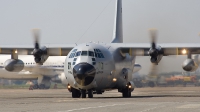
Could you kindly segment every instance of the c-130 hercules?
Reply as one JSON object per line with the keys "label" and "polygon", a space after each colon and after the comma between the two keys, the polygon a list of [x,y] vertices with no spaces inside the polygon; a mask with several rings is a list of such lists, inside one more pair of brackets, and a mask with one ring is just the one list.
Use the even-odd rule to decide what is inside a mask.
{"label": "c-130 hercules", "polygon": [[[5,66],[13,67],[13,69],[23,66],[25,70],[33,70],[26,67],[22,65],[24,65],[23,61],[18,59],[17,55],[21,53],[20,51],[23,51],[23,54],[32,54],[37,64],[37,72],[44,69],[54,70],[56,68],[50,67],[44,67],[43,63],[47,60],[49,56],[66,56],[63,70],[65,75],[66,81],[68,84],[68,89],[72,94],[72,98],[86,98],[87,93],[89,98],[93,98],[93,93],[101,94],[107,90],[118,89],[119,92],[121,92],[123,97],[131,97],[131,93],[134,89],[134,85],[132,75],[133,73],[138,71],[142,67],[138,64],[135,64],[135,57],[139,55],[142,56],[150,56],[150,60],[153,64],[157,65],[159,63],[163,56],[172,55],[182,55],[182,50],[187,50],[188,58],[184,61],[183,65],[183,69],[187,71],[192,71],[196,70],[198,66],[191,57],[191,54],[199,54],[200,45],[192,45],[188,44],[184,45],[176,44],[163,44],[162,48],[156,45],[155,40],[155,31],[151,30],[152,41],[151,46],[148,44],[127,44],[123,43],[122,5],[122,0],[116,0],[116,8],[114,24],[113,37],[111,43],[101,44],[103,43],[94,43],[90,42],[81,44],[76,46],[74,45],[67,45],[67,47],[53,46],[49,46],[48,48],[44,46],[40,48],[38,41],[38,34],[39,33],[35,32],[35,37],[36,39],[35,44],[35,48],[21,47],[1,47],[1,54],[6,54],[10,53],[12,60],[8,60]],[[12,63],[14,59],[15,63]]]}

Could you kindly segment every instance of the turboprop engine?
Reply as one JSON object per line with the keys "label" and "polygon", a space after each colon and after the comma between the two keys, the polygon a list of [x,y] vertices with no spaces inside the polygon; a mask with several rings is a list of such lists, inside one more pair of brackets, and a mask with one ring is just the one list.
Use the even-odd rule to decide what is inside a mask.
{"label": "turboprop engine", "polygon": [[24,62],[22,60],[16,59],[9,59],[5,61],[4,64],[5,69],[10,72],[21,72],[19,71],[23,70],[24,66]]}
{"label": "turboprop engine", "polygon": [[153,63],[158,64],[162,58],[163,56],[163,51],[161,47],[161,46],[156,47],[158,48],[154,47],[150,48],[149,53],[150,57],[150,61]]}
{"label": "turboprop engine", "polygon": [[162,48],[160,47],[162,46],[156,46],[156,31],[157,30],[153,29],[151,31],[150,29],[151,42],[152,40],[151,45],[151,49],[150,47],[148,54],[149,52],[150,60],[151,62],[157,65],[159,63],[163,56],[164,52]]}
{"label": "turboprop engine", "polygon": [[32,53],[34,57],[34,59],[37,64],[41,64],[42,65],[48,58],[47,52],[47,48],[44,46],[40,48],[39,43],[39,30],[38,29],[34,29],[33,32],[35,41],[34,45],[35,43],[35,45],[34,49]]}
{"label": "turboprop engine", "polygon": [[182,68],[186,71],[191,72],[195,71],[198,67],[198,66],[194,60],[192,59],[186,59],[183,63]]}

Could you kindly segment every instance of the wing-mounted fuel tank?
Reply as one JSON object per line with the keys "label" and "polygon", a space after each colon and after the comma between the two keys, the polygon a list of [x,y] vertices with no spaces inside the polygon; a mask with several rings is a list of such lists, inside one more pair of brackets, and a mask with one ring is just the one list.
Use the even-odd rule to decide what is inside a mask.
{"label": "wing-mounted fuel tank", "polygon": [[190,59],[186,59],[183,63],[182,67],[185,71],[192,72],[196,70],[197,70],[198,66],[194,60],[189,58]]}
{"label": "wing-mounted fuel tank", "polygon": [[24,62],[22,60],[16,59],[9,59],[5,61],[4,64],[5,69],[10,72],[21,72],[19,71],[23,70],[24,66]]}

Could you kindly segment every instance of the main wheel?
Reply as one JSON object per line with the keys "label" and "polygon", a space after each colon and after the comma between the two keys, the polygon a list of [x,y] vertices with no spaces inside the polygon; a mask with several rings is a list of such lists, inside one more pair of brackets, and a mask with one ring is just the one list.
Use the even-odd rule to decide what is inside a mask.
{"label": "main wheel", "polygon": [[72,97],[73,98],[80,98],[81,94],[79,90],[72,88],[71,87]]}
{"label": "main wheel", "polygon": [[127,88],[125,88],[124,90],[123,88],[122,95],[124,98],[131,97],[131,90]]}
{"label": "main wheel", "polygon": [[91,90],[88,90],[88,98],[93,98],[93,90],[89,89]]}
{"label": "main wheel", "polygon": [[81,90],[81,98],[86,98],[86,90]]}

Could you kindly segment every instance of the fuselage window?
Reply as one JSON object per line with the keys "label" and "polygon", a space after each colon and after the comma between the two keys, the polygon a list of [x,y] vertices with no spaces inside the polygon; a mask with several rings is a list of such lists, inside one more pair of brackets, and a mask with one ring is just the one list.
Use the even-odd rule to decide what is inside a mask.
{"label": "fuselage window", "polygon": [[96,62],[92,62],[94,66],[95,64],[96,66]]}
{"label": "fuselage window", "polygon": [[80,56],[81,52],[82,51],[78,51],[77,53],[76,51],[76,57],[79,56]]}
{"label": "fuselage window", "polygon": [[87,51],[82,51],[81,55],[83,56],[87,56],[87,54],[88,56]]}
{"label": "fuselage window", "polygon": [[75,57],[73,61],[76,61],[78,59],[76,58]]}
{"label": "fuselage window", "polygon": [[94,52],[90,51],[89,52],[89,56],[95,57],[94,56]]}

